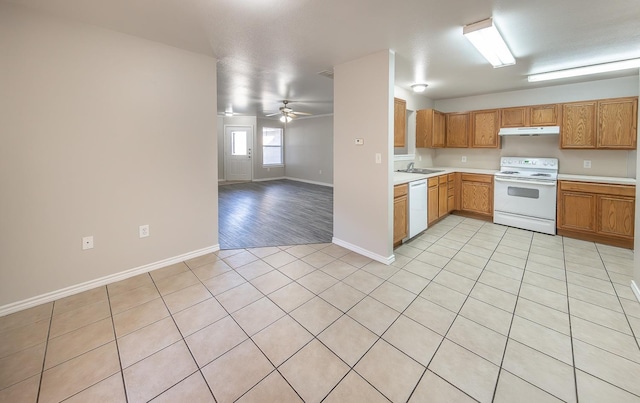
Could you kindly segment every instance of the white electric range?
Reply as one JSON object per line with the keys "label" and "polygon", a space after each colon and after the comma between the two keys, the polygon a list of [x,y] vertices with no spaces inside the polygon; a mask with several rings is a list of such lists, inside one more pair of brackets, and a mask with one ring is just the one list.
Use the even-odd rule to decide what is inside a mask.
{"label": "white electric range", "polygon": [[494,223],[555,235],[556,231],[556,199],[558,167],[558,160],[554,158],[501,157],[500,171],[495,174],[494,191]]}

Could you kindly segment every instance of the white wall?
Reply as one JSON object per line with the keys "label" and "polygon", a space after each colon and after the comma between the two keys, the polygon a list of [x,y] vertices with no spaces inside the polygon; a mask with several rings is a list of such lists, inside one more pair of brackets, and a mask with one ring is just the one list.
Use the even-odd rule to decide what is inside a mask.
{"label": "white wall", "polygon": [[[560,160],[559,167],[561,173],[605,176],[636,177],[636,151],[612,150],[561,150],[559,146],[559,136],[538,137],[514,137],[502,138],[502,149],[418,149],[416,159],[422,158],[427,161],[431,155],[433,165],[417,162],[417,166],[463,166],[473,168],[498,169],[500,156],[556,157]],[[445,112],[454,112],[515,106],[557,103],[596,99],[632,96],[638,96],[638,76],[601,80],[582,83],[556,86],[436,101],[435,109]],[[584,169],[584,160],[592,160],[592,168]],[[461,163],[462,155],[467,157],[467,163]]]}
{"label": "white wall", "polygon": [[285,135],[285,169],[286,177],[318,184],[332,185],[334,181],[333,174],[334,164],[334,139],[333,115],[302,118],[298,118],[287,124]]}
{"label": "white wall", "polygon": [[[334,242],[381,261],[392,262],[393,215],[392,210],[393,122],[393,84],[395,57],[393,52],[385,50],[334,67]],[[354,145],[356,137],[364,139],[364,145]],[[381,163],[377,164],[375,158],[377,153],[381,155]]]}
{"label": "white wall", "polygon": [[[215,249],[218,245],[216,142],[216,63],[214,59],[111,31],[50,19],[16,7],[0,4],[0,89],[0,190],[0,307],[165,259],[206,248]],[[81,238],[88,235],[95,236],[95,249],[81,251]],[[138,239],[138,227],[149,223],[151,237]]]}
{"label": "white wall", "polygon": [[[640,186],[636,186],[635,222],[634,253],[634,271],[633,275],[632,288],[635,293],[636,297],[640,302],[640,289],[638,288],[640,285],[640,257],[638,253],[640,249]],[[640,178],[640,164],[637,164],[636,169],[636,178]],[[638,136],[640,139],[640,125],[638,128]],[[639,114],[638,121],[640,121],[640,109],[637,114]],[[640,93],[640,82],[638,88]]]}

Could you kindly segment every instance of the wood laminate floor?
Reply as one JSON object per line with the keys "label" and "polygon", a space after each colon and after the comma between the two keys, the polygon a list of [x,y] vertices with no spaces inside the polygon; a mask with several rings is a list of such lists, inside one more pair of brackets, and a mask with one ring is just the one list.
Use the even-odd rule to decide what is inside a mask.
{"label": "wood laminate floor", "polygon": [[264,181],[219,186],[219,236],[221,249],[231,249],[316,243],[331,243],[333,231],[333,188],[329,187],[287,180]]}

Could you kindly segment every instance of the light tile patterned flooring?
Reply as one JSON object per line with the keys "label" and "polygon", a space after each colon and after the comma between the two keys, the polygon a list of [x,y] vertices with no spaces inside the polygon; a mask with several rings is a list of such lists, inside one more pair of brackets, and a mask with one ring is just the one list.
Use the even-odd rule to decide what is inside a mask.
{"label": "light tile patterned flooring", "polygon": [[632,251],[592,243],[528,232],[452,215],[396,251],[396,262],[388,267],[332,244],[222,251],[0,318],[0,401],[143,402],[211,401],[274,402],[436,401],[446,402],[560,402],[640,402],[640,306],[629,287],[632,271]]}

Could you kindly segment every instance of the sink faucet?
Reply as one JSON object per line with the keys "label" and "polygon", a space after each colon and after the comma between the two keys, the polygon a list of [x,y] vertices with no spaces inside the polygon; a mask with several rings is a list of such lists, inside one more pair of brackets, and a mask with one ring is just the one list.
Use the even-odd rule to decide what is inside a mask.
{"label": "sink faucet", "polygon": [[413,170],[414,166],[414,162],[410,162],[407,166],[406,170],[409,171]]}

